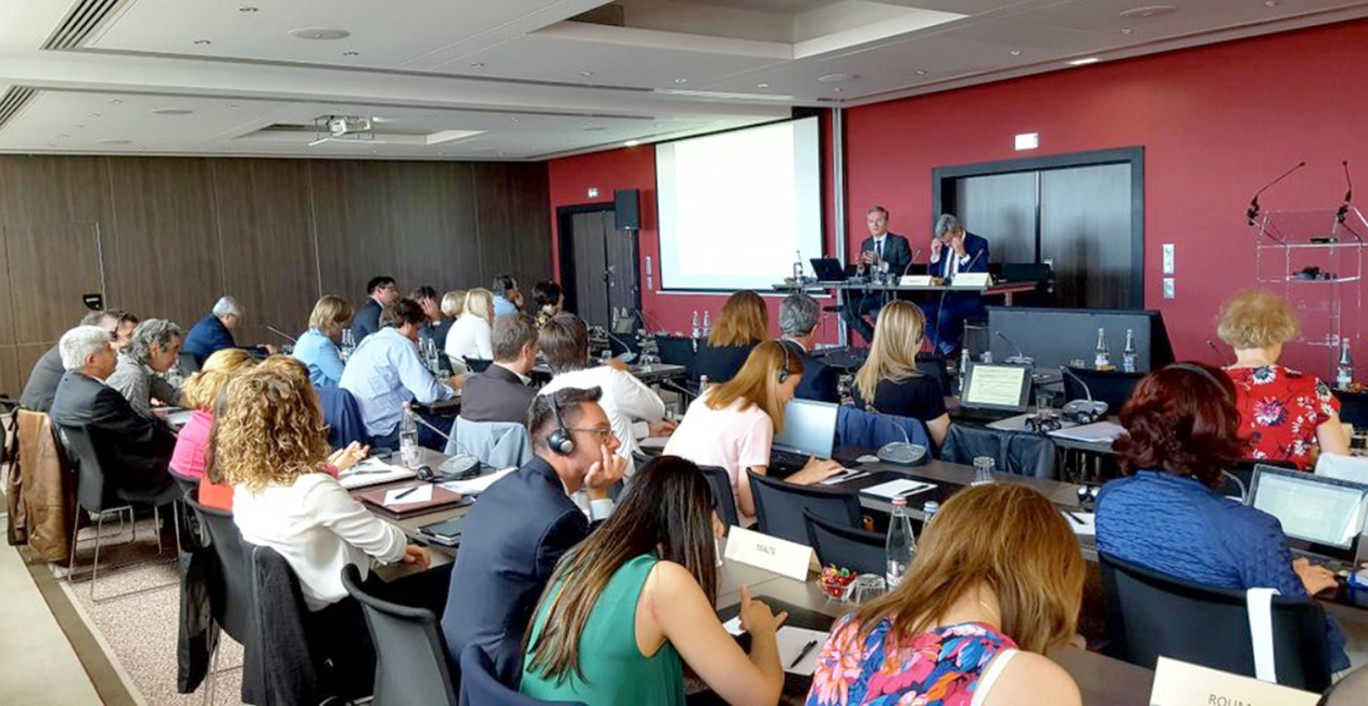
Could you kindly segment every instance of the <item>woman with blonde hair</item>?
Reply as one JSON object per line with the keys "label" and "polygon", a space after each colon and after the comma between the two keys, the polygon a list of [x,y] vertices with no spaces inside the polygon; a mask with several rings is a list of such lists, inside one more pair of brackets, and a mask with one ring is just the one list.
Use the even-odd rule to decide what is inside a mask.
{"label": "woman with blonde hair", "polygon": [[732,295],[719,311],[705,345],[698,350],[696,361],[696,370],[698,375],[707,377],[710,383],[721,383],[730,380],[742,367],[753,349],[761,342],[769,338],[767,309],[761,297],[753,291],[743,290]]}
{"label": "woman with blonde hair", "polygon": [[1072,530],[1051,502],[1035,490],[1006,483],[966,488],[953,496],[927,525],[908,575],[897,588],[837,621],[820,655],[806,703],[810,706],[846,706],[891,703],[1033,706],[1081,704],[1079,689],[1065,670],[1043,655],[1073,639],[1087,568]]}
{"label": "woman with blonde hair", "polygon": [[169,467],[170,472],[183,482],[199,484],[199,502],[210,506],[225,509],[231,508],[232,488],[217,485],[207,478],[208,450],[214,422],[214,408],[228,382],[243,371],[256,364],[256,360],[244,349],[228,348],[211,354],[202,368],[182,384],[180,405],[192,411],[189,421],[179,430]]}
{"label": "woman with blonde hair", "polygon": [[464,299],[466,295],[466,290],[452,290],[447,292],[442,296],[439,308],[444,318],[436,325],[433,332],[433,338],[439,350],[445,351],[447,339],[451,328],[457,319],[464,311]]}
{"label": "woman with blonde hair", "polygon": [[315,386],[322,388],[337,387],[344,369],[344,364],[337,344],[340,339],[342,331],[350,327],[354,312],[352,307],[345,299],[327,294],[317,301],[309,317],[308,328],[296,341],[292,355],[307,367],[310,380]]}
{"label": "woman with blonde hair", "polygon": [[1319,453],[1349,454],[1348,443],[1339,419],[1340,404],[1327,385],[1316,377],[1277,364],[1284,344],[1298,335],[1298,323],[1290,305],[1280,297],[1267,291],[1248,290],[1238,294],[1222,306],[1217,332],[1220,338],[1234,349],[1237,361],[1224,369],[1236,385],[1236,402],[1241,418],[1241,433],[1249,438],[1248,459],[1289,461],[1302,470],[1310,469]]}
{"label": "woman with blonde hair", "polygon": [[[727,382],[709,389],[689,406],[685,416],[666,444],[664,453],[688,459],[699,465],[720,467],[728,471],[739,511],[748,518],[754,517],[756,510],[746,473],[765,475],[770,464],[771,446],[774,435],[783,429],[785,406],[793,398],[804,369],[801,358],[790,353],[787,347],[777,341],[767,341],[755,347],[738,373]],[[803,468],[787,478],[788,482],[803,485],[816,483],[841,469],[836,462],[810,459]]]}
{"label": "woman with blonde hair", "polygon": [[869,356],[855,375],[854,396],[856,406],[885,414],[918,419],[925,424],[930,437],[937,446],[942,444],[947,434],[950,423],[939,382],[920,373],[916,366],[916,356],[922,346],[926,320],[922,310],[911,302],[898,300],[884,306],[878,314]]}
{"label": "woman with blonde hair", "polygon": [[462,374],[468,371],[466,360],[493,360],[492,338],[493,310],[493,295],[488,289],[474,288],[467,292],[464,303],[464,310],[452,326],[447,336],[445,351],[456,374]]}

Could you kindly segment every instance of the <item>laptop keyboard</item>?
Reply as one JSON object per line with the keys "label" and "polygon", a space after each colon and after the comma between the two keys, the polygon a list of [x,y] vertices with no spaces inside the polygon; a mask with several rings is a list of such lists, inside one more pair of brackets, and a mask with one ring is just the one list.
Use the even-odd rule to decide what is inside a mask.
{"label": "laptop keyboard", "polygon": [[809,456],[799,453],[776,450],[772,450],[768,475],[779,477],[784,477],[800,470],[808,463]]}

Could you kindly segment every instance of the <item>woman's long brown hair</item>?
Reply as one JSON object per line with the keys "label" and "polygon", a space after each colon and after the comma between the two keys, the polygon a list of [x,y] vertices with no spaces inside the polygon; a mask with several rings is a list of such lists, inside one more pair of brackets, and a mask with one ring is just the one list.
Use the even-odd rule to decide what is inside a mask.
{"label": "woman's long brown hair", "polygon": [[785,404],[780,398],[778,392],[780,370],[787,370],[789,377],[799,377],[804,371],[804,364],[800,356],[791,353],[782,342],[766,341],[752,349],[746,362],[733,378],[708,392],[704,402],[710,409],[717,410],[725,409],[738,400],[745,400],[742,410],[756,405],[766,412],[773,422],[775,434],[783,430]]}
{"label": "woman's long brown hair", "polygon": [[701,585],[710,604],[716,601],[716,551],[712,526],[713,500],[710,485],[696,465],[679,457],[661,456],[636,473],[622,500],[610,518],[584,541],[560,560],[534,615],[546,613],[539,636],[533,643],[530,626],[524,638],[523,652],[531,657],[527,670],[540,673],[547,679],[563,680],[573,673],[583,680],[580,664],[580,639],[590,615],[610,579],[628,560],[654,551],[662,561],[672,561],[685,567]]}
{"label": "woman's long brown hair", "polygon": [[1042,653],[1067,643],[1075,631],[1085,577],[1085,564],[1075,536],[1057,509],[1040,493],[1024,486],[997,483],[964,489],[953,496],[927,525],[908,575],[897,589],[860,608],[856,615],[863,640],[883,618],[892,621],[892,638],[901,641],[934,627],[966,593],[983,584],[995,592],[1001,608],[999,628],[1025,650]]}
{"label": "woman's long brown hair", "polygon": [[716,347],[747,345],[768,339],[768,312],[761,297],[753,291],[743,290],[735,293],[726,301],[720,310],[708,339],[708,345]]}

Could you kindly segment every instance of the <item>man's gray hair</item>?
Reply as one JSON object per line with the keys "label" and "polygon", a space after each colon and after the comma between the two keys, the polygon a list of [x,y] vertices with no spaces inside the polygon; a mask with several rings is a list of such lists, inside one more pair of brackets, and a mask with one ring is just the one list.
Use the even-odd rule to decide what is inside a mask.
{"label": "man's gray hair", "polygon": [[217,301],[212,310],[213,315],[220,318],[231,315],[241,317],[241,308],[237,300],[230,296],[223,296]]}
{"label": "man's gray hair", "polygon": [[129,355],[135,360],[142,363],[148,363],[152,345],[155,345],[163,351],[169,348],[176,340],[181,339],[183,335],[182,330],[178,325],[171,321],[163,319],[148,319],[137,326],[124,350]]}
{"label": "man's gray hair", "polygon": [[817,301],[807,294],[800,292],[795,292],[784,299],[779,308],[779,326],[782,333],[787,336],[803,336],[808,334],[816,328],[820,317],[820,307]]}
{"label": "man's gray hair", "polygon": [[84,368],[88,357],[99,354],[111,341],[111,332],[98,326],[83,325],[72,329],[65,333],[59,341],[59,350],[64,369],[68,371],[77,371]]}
{"label": "man's gray hair", "polygon": [[942,238],[951,233],[962,230],[962,225],[955,215],[946,213],[942,215],[938,218],[934,228],[934,234],[937,239]]}

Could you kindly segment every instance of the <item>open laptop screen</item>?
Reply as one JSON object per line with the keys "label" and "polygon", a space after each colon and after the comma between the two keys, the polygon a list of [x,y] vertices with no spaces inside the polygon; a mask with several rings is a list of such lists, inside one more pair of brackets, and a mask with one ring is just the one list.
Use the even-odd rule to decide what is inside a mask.
{"label": "open laptop screen", "polygon": [[1023,411],[1027,408],[1032,370],[1030,366],[978,363],[970,363],[960,403],[962,407],[1014,411]]}
{"label": "open laptop screen", "polygon": [[831,459],[833,451],[838,405],[829,403],[796,399],[791,401],[786,405],[784,428],[772,441],[772,448],[781,451],[804,454],[821,459]]}
{"label": "open laptop screen", "polygon": [[1368,489],[1367,485],[1262,465],[1256,465],[1250,504],[1254,507],[1277,517],[1287,537],[1341,549],[1350,549],[1362,528]]}

